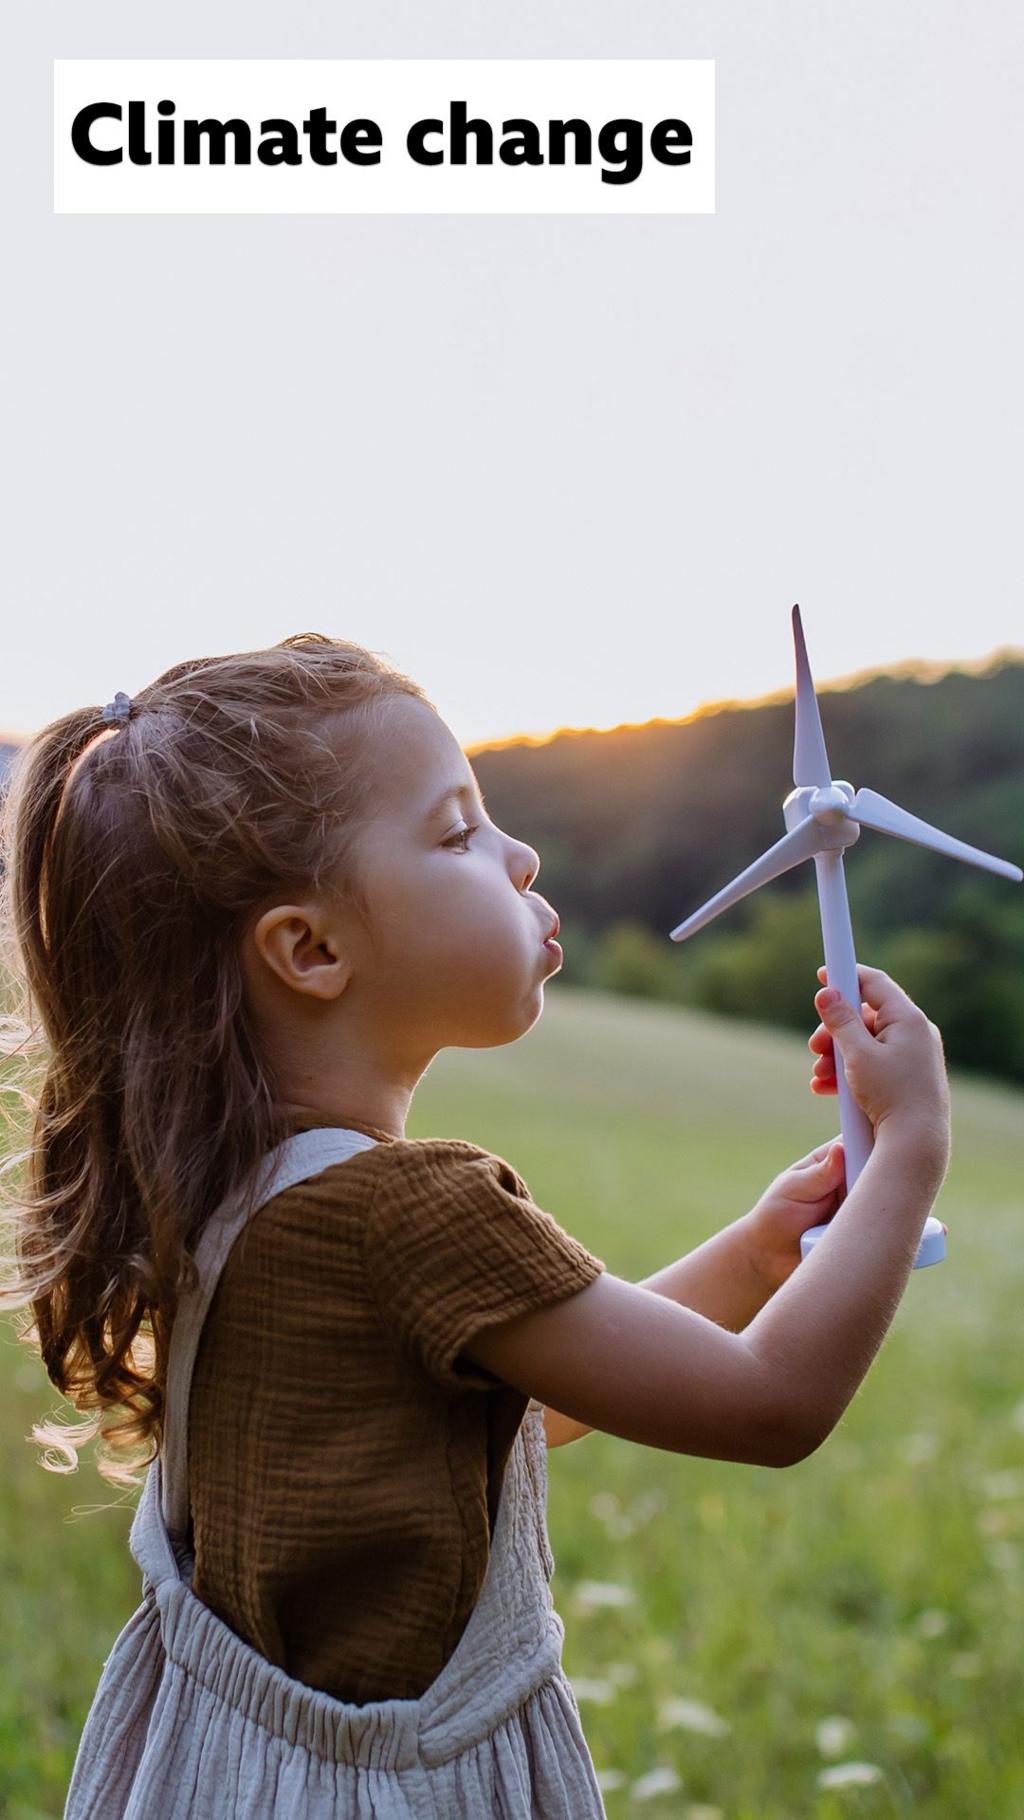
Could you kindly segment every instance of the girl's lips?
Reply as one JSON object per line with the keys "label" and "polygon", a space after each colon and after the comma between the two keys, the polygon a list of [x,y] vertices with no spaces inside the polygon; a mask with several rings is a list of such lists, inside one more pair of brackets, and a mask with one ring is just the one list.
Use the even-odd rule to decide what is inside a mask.
{"label": "girl's lips", "polygon": [[564,958],[562,949],[558,941],[553,938],[549,938],[544,942],[543,946],[556,957],[560,964]]}

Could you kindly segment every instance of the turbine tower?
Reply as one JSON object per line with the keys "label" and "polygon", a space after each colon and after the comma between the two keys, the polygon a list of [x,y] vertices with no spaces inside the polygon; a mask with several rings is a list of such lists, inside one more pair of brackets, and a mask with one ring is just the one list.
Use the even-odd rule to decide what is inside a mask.
{"label": "turbine tower", "polygon": [[[857,1008],[861,999],[843,861],[844,850],[859,838],[861,825],[915,843],[1018,882],[1024,879],[1022,869],[944,833],[868,788],[855,791],[848,782],[832,779],[798,606],[792,608],[796,663],[794,786],[782,807],[787,833],[770,849],[669,934],[674,942],[687,939],[754,890],[805,860],[814,858],[828,982]],[[848,1192],[863,1169],[873,1146],[872,1125],[850,1093],[837,1043],[833,1046]],[[914,1268],[941,1261],[946,1252],[941,1222],[930,1216],[925,1222]],[[819,1224],[802,1236],[801,1253],[805,1258],[827,1227]]]}

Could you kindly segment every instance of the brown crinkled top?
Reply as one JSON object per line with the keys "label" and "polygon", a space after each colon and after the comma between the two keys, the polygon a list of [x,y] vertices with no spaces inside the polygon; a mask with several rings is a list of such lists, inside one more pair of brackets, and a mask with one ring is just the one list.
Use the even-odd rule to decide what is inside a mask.
{"label": "brown crinkled top", "polygon": [[353,1119],[378,1144],[277,1195],[257,1212],[228,1257],[201,1336],[189,1405],[189,1480],[196,1560],[193,1589],[235,1632],[292,1677],[350,1703],[420,1696],[438,1675],[461,1637],[483,1582],[505,1463],[529,1399],[473,1362],[467,1351],[480,1329],[575,1294],[606,1267],[532,1200],[524,1181],[506,1160],[462,1139],[407,1140]]}

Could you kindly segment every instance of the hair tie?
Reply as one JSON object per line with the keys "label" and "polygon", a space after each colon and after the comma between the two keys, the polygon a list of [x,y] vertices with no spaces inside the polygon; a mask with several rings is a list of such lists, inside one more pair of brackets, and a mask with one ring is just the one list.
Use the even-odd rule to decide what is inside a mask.
{"label": "hair tie", "polygon": [[124,724],[129,720],[133,705],[127,694],[119,691],[115,695],[114,699],[103,708],[102,715],[104,722]]}

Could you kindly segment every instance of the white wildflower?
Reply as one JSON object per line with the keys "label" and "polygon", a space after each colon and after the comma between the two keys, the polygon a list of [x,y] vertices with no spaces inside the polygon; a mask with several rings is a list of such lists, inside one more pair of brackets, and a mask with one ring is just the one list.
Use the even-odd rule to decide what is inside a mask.
{"label": "white wildflower", "polygon": [[1013,1500],[1024,1497],[1024,1472],[1010,1469],[988,1473],[982,1477],[982,1485],[983,1495],[990,1501]]}
{"label": "white wildflower", "polygon": [[1019,1565],[1020,1557],[1019,1551],[1011,1542],[1004,1540],[994,1540],[989,1542],[987,1552],[990,1563],[993,1567],[1002,1572],[1014,1572]]}
{"label": "white wildflower", "polygon": [[933,1460],[938,1452],[938,1439],[933,1433],[926,1431],[919,1431],[908,1434],[903,1444],[903,1458],[910,1464],[925,1464]]}
{"label": "white wildflower", "polygon": [[820,1755],[831,1758],[839,1757],[850,1748],[856,1734],[856,1728],[850,1719],[841,1715],[830,1715],[819,1722],[816,1729],[816,1741]]}
{"label": "white wildflower", "polygon": [[630,1793],[635,1800],[644,1801],[663,1794],[675,1793],[682,1787],[681,1781],[675,1770],[667,1766],[662,1766],[650,1771],[633,1783]]}
{"label": "white wildflower", "polygon": [[577,1701],[588,1701],[595,1704],[608,1705],[614,1697],[615,1690],[611,1681],[606,1679],[579,1677],[571,1677],[571,1685]]}
{"label": "white wildflower", "polygon": [[873,1785],[883,1780],[883,1772],[878,1766],[867,1762],[850,1761],[821,1771],[816,1779],[820,1788],[829,1789]]}
{"label": "white wildflower", "polygon": [[596,1778],[600,1789],[602,1793],[612,1792],[620,1789],[626,1784],[626,1777],[623,1771],[611,1768],[596,1771]]}
{"label": "white wildflower", "polygon": [[622,1608],[633,1602],[636,1596],[632,1588],[620,1584],[589,1581],[581,1581],[575,1587],[572,1595],[574,1604],[579,1612],[587,1612],[600,1608]]}
{"label": "white wildflower", "polygon": [[590,1500],[590,1511],[602,1523],[610,1539],[619,1541],[628,1539],[633,1533],[635,1526],[630,1516],[623,1511],[620,1500],[615,1492],[599,1491]]}
{"label": "white wildflower", "polygon": [[722,1737],[730,1731],[729,1723],[720,1715],[704,1703],[689,1698],[670,1698],[659,1703],[658,1720],[662,1728],[677,1727],[712,1737]]}
{"label": "white wildflower", "polygon": [[589,1505],[591,1513],[601,1521],[605,1521],[610,1517],[617,1515],[621,1508],[621,1501],[616,1493],[605,1490],[597,1491],[591,1498]]}
{"label": "white wildflower", "polygon": [[915,1629],[918,1636],[926,1640],[934,1639],[945,1634],[949,1628],[949,1615],[940,1609],[930,1608],[921,1613],[916,1622]]}
{"label": "white wildflower", "polygon": [[644,1527],[657,1515],[667,1508],[668,1501],[667,1494],[663,1488],[655,1487],[638,1496],[630,1505],[629,1514],[635,1527]]}

